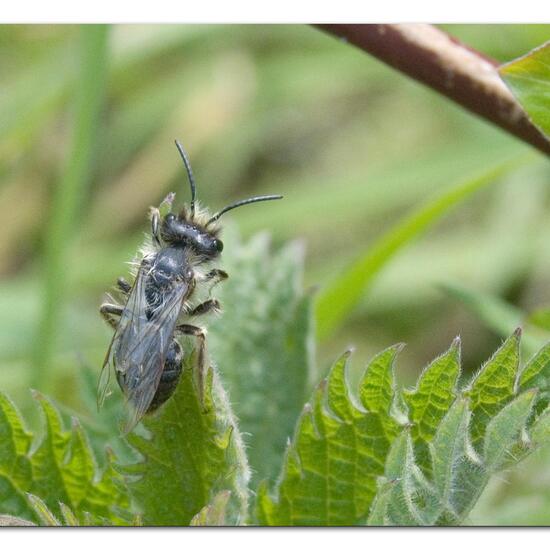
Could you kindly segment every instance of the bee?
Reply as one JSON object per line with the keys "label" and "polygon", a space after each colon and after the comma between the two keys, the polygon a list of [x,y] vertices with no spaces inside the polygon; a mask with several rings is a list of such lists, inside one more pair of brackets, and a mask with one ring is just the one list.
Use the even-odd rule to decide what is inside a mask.
{"label": "bee", "polygon": [[183,368],[184,352],[178,338],[188,335],[195,338],[197,345],[197,360],[200,380],[205,358],[205,329],[190,322],[193,318],[212,312],[218,312],[222,309],[218,300],[210,298],[195,305],[193,298],[199,289],[206,288],[210,291],[214,285],[228,278],[228,273],[211,265],[220,258],[223,246],[220,236],[219,218],[230,210],[253,203],[281,199],[281,195],[258,196],[234,202],[213,215],[200,208],[196,200],[196,184],[188,157],[180,143],[176,139],[175,143],[185,167],[191,192],[191,201],[177,215],[171,212],[175,194],[169,194],[159,208],[150,209],[151,234],[135,264],[133,284],[120,277],[116,283],[122,299],[118,301],[109,296],[110,301],[101,305],[100,314],[115,331],[102,367],[98,390],[98,406],[102,405],[107,393],[111,371],[114,371],[118,384],[124,395],[129,411],[129,417],[125,431],[132,429],[145,414],[155,411],[171,397],[177,387]]}

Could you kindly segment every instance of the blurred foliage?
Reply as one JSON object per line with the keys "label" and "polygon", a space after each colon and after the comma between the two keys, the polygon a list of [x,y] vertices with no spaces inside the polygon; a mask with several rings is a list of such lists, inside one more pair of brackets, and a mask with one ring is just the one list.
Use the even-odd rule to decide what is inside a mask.
{"label": "blurred foliage", "polygon": [[[28,408],[27,389],[33,383],[101,431],[94,412],[78,390],[83,374],[99,370],[111,333],[96,314],[102,295],[126,269],[148,227],[146,210],[174,189],[180,202],[186,198],[185,176],[172,140],[178,136],[190,153],[201,201],[215,209],[251,193],[284,193],[281,203],[246,208],[227,216],[226,225],[237,224],[245,239],[262,229],[271,232],[275,248],[290,239],[303,239],[306,251],[305,284],[323,289],[380,236],[423,203],[517,156],[532,155],[531,161],[457,207],[385,266],[366,294],[318,352],[319,357],[333,357],[348,345],[358,345],[356,365],[394,341],[409,342],[399,361],[405,380],[414,380],[418,369],[459,333],[464,337],[463,370],[470,371],[498,344],[502,331],[441,290],[439,284],[455,282],[526,312],[550,305],[550,264],[549,171],[547,161],[521,143],[355,49],[307,26],[125,25],[110,27],[106,53],[106,82],[89,180],[75,204],[73,222],[51,243],[58,197],[72,155],[76,122],[74,107],[83,73],[80,28],[70,25],[0,26],[0,64],[4,85],[0,100],[0,299],[0,384],[32,419],[34,408]],[[549,25],[445,25],[445,29],[473,47],[506,63],[549,39]],[[40,361],[32,362],[32,350],[39,336],[49,251],[63,249],[58,271],[64,287],[56,302],[60,312],[51,337],[51,362],[39,375]],[[234,261],[229,245],[224,252],[230,276]],[[322,364],[313,378],[318,381],[328,364]]]}
{"label": "blurred foliage", "polygon": [[231,275],[214,292],[223,305],[223,313],[219,319],[209,321],[209,349],[212,357],[222,369],[226,386],[243,434],[254,482],[267,477],[274,478],[278,472],[287,441],[316,376],[314,372],[312,294],[303,292],[303,246],[294,241],[277,251],[271,250],[268,236],[263,232],[245,244],[239,243],[235,235],[227,231],[223,245],[234,252],[226,259],[225,266]]}

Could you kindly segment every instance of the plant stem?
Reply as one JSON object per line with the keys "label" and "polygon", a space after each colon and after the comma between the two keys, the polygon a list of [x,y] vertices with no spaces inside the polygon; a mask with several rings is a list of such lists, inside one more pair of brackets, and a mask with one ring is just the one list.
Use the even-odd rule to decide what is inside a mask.
{"label": "plant stem", "polygon": [[446,33],[431,25],[423,24],[323,24],[318,27],[353,44],[414,79],[427,85],[468,110],[493,123],[544,153],[550,156],[550,143],[532,123],[498,75],[496,61],[466,46]]}
{"label": "plant stem", "polygon": [[102,106],[106,76],[107,46],[108,27],[104,25],[83,25],[80,30],[79,45],[80,68],[77,76],[75,94],[75,111],[73,135],[71,149],[63,175],[55,190],[51,208],[50,221],[45,240],[44,251],[44,283],[43,308],[34,347],[32,381],[34,388],[41,389],[53,358],[63,303],[63,293],[67,282],[69,249],[78,211],[91,171],[92,158],[97,139],[97,128]]}

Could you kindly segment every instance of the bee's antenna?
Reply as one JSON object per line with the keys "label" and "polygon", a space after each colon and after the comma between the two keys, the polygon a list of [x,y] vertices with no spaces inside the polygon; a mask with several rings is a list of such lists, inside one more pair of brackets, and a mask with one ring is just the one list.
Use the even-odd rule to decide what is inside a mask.
{"label": "bee's antenna", "polygon": [[191,191],[191,204],[190,202],[191,210],[191,217],[194,217],[195,211],[196,189],[195,181],[191,167],[190,162],[186,153],[182,146],[176,138],[175,143],[177,148],[184,163],[187,173],[190,185]]}
{"label": "bee's antenna", "polygon": [[206,222],[206,226],[214,222],[220,218],[223,214],[231,210],[241,206],[258,202],[282,199],[284,197],[281,195],[267,195],[263,196],[259,196],[246,199],[238,201],[224,208],[220,211],[215,214]]}

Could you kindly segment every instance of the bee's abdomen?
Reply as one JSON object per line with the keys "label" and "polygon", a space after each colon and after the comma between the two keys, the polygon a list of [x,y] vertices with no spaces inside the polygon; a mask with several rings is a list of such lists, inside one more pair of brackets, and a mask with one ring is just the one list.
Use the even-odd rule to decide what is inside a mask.
{"label": "bee's abdomen", "polygon": [[173,394],[178,384],[182,372],[183,352],[179,343],[174,339],[170,346],[165,360],[164,367],[157,390],[147,412],[152,412],[166,402]]}

